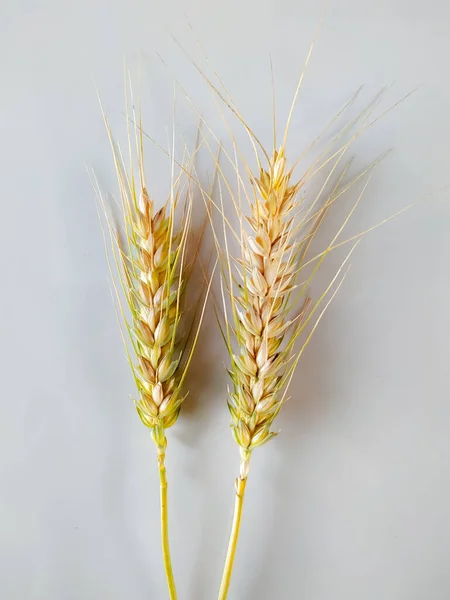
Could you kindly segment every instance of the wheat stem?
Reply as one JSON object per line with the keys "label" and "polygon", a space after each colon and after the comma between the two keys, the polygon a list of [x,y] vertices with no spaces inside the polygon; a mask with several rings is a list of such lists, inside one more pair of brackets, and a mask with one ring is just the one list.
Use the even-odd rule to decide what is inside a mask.
{"label": "wheat stem", "polygon": [[177,596],[175,583],[171,560],[168,530],[168,488],[165,463],[165,445],[163,446],[157,446],[160,483],[160,500],[161,522],[161,538],[163,559],[169,593],[170,600],[177,600]]}
{"label": "wheat stem", "polygon": [[225,600],[227,597],[230,584],[240,529],[242,514],[245,491],[247,481],[247,477],[243,478],[239,476],[236,481],[235,488],[235,504],[233,520],[228,549],[219,593],[218,600]]}

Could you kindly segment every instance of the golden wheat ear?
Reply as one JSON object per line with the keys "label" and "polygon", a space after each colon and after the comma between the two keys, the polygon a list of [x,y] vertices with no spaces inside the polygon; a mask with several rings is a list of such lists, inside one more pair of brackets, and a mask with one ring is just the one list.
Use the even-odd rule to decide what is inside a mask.
{"label": "golden wheat ear", "polygon": [[[314,332],[345,278],[351,255],[365,232],[343,240],[343,231],[360,202],[366,189],[371,171],[380,159],[352,178],[348,178],[351,161],[348,157],[352,143],[381,117],[374,114],[383,95],[384,89],[354,118],[350,118],[324,145],[323,149],[297,177],[297,167],[309,158],[309,152],[354,104],[361,87],[305,150],[290,159],[287,155],[287,141],[295,107],[314,45],[313,40],[295,90],[284,129],[279,137],[273,108],[273,150],[266,149],[235,105],[229,92],[204,53],[207,65],[212,75],[208,75],[193,61],[194,65],[215,96],[220,113],[230,136],[233,151],[227,151],[205,122],[213,138],[221,145],[222,155],[232,173],[233,180],[226,174],[227,170],[216,160],[218,176],[217,196],[212,202],[221,218],[221,227],[216,227],[212,217],[211,222],[220,263],[223,310],[218,324],[230,358],[228,371],[231,380],[227,402],[231,417],[231,430],[240,452],[240,467],[235,490],[235,512],[218,600],[227,599],[239,533],[244,496],[252,452],[275,437],[274,422],[286,399],[295,369]],[[359,182],[362,190],[330,241],[312,255],[313,245],[331,207]],[[314,302],[308,292],[310,284],[326,258],[334,249],[349,243],[350,250],[324,291]],[[245,129],[255,153],[256,169],[249,167],[251,161],[239,147],[224,112],[229,110]],[[226,205],[234,207],[238,224],[227,216]],[[296,344],[304,337],[299,349]],[[241,247],[235,254],[232,248]]]}
{"label": "golden wheat ear", "polygon": [[120,191],[119,210],[122,222],[119,227],[115,225],[97,183],[96,189],[107,230],[111,244],[108,258],[113,286],[121,319],[121,330],[136,386],[137,396],[134,402],[141,421],[148,428],[156,445],[160,477],[162,549],[169,593],[172,600],[177,597],[169,547],[167,501],[167,482],[165,460],[167,441],[165,431],[176,423],[185,395],[183,384],[197,342],[212,278],[210,277],[204,297],[200,299],[195,319],[185,306],[185,290],[198,249],[190,256],[189,242],[192,237],[193,181],[192,172],[198,144],[192,153],[185,152],[178,169],[175,159],[175,140],[169,154],[171,161],[171,176],[170,191],[167,199],[159,208],[147,191],[144,161],[144,136],[140,111],[129,114],[127,93],[126,119],[128,131],[128,157],[126,162],[119,146],[114,140],[106,114],[102,111],[110,143]]}

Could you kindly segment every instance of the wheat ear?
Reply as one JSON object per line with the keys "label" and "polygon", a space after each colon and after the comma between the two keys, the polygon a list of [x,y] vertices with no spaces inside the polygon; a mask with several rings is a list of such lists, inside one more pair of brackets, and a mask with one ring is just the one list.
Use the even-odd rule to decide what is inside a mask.
{"label": "wheat ear", "polygon": [[[308,285],[327,255],[338,245],[337,240],[362,197],[368,179],[349,214],[331,241],[322,252],[310,259],[308,254],[311,244],[331,205],[371,169],[377,161],[344,186],[342,182],[351,162],[338,170],[351,143],[365,126],[364,120],[358,131],[333,154],[331,146],[308,168],[301,179],[292,181],[295,165],[288,169],[285,153],[287,134],[292,111],[289,117],[282,145],[276,150],[276,136],[274,130],[274,151],[269,154],[243,120],[229,97],[219,92],[220,97],[245,126],[255,149],[259,146],[267,161],[267,167],[263,169],[257,152],[259,174],[255,177],[241,156],[253,190],[247,192],[238,167],[238,148],[234,142],[235,157],[225,154],[236,172],[239,190],[236,196],[220,167],[218,208],[223,220],[224,248],[215,236],[219,255],[222,259],[222,286],[225,320],[222,331],[231,361],[229,372],[232,382],[228,397],[232,434],[240,449],[240,470],[235,485],[235,510],[218,600],[225,600],[228,594],[240,528],[244,498],[252,451],[278,435],[271,427],[286,398],[295,368],[314,331],[345,277],[344,268],[359,238],[318,300],[313,304],[307,294]],[[324,168],[327,172],[316,196],[307,204],[300,192],[311,178]],[[240,224],[239,231],[234,231],[224,213],[223,184],[232,199]],[[231,256],[227,239],[230,232],[242,249],[240,258]],[[313,318],[313,325],[299,350],[295,350],[295,343]],[[297,285],[297,277],[310,264],[312,272],[301,285]],[[347,125],[332,142],[338,141],[358,120]],[[250,213],[244,214],[241,196],[246,198]],[[226,296],[232,313],[227,316]],[[359,115],[367,119],[367,110]]]}
{"label": "wheat ear", "polygon": [[[239,267],[242,282],[236,295],[230,293],[234,316],[235,347],[237,351],[231,355],[231,377],[234,388],[229,392],[228,405],[232,419],[232,433],[240,449],[240,474],[236,481],[235,512],[219,598],[226,598],[230,582],[240,525],[251,454],[255,448],[266,443],[277,434],[270,429],[281,406],[280,389],[288,363],[289,348],[280,350],[289,325],[288,314],[289,299],[292,294],[299,248],[292,235],[293,223],[292,211],[295,205],[297,186],[291,185],[283,149],[273,154],[268,171],[261,169],[259,178],[254,180],[255,194],[248,220],[251,232],[245,236],[244,249]],[[298,330],[309,304],[307,298],[294,326]]]}
{"label": "wheat ear", "polygon": [[[135,153],[132,152],[133,136],[128,132],[131,165],[127,170],[120,149],[113,139],[107,118],[103,112],[112,149],[120,190],[120,206],[123,222],[123,236],[113,225],[102,196],[98,194],[105,214],[112,243],[112,252],[119,276],[121,290],[114,286],[125,328],[122,332],[138,393],[135,405],[141,421],[147,427],[156,446],[160,480],[161,524],[162,550],[170,599],[175,600],[177,596],[170,554],[168,533],[167,482],[165,459],[167,442],[165,431],[176,422],[184,398],[181,390],[198,336],[210,287],[209,281],[197,325],[190,323],[190,335],[183,334],[180,324],[185,312],[183,304],[186,286],[194,259],[187,260],[187,247],[192,215],[192,199],[190,171],[193,167],[195,152],[190,156],[187,166],[182,164],[178,178],[174,176],[175,161],[172,148],[172,182],[170,195],[163,207],[157,211],[147,191],[144,172],[143,135],[141,123],[127,116],[127,122],[135,121],[134,136]],[[180,226],[175,226],[176,210],[182,194],[185,198]],[[121,297],[125,297],[130,315],[128,319]],[[189,180],[182,190],[181,183],[183,176]],[[124,334],[128,333],[129,345]]]}

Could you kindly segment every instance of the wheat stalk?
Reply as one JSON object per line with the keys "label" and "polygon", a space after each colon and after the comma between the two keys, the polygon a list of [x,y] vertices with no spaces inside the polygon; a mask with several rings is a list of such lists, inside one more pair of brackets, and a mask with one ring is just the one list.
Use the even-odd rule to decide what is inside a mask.
{"label": "wheat stalk", "polygon": [[[144,168],[143,133],[140,115],[138,124],[135,114],[131,119],[127,111],[127,122],[134,122],[134,136],[128,128],[130,163],[128,170],[119,147],[115,142],[104,110],[103,115],[111,145],[120,191],[120,206],[123,223],[123,235],[114,227],[97,183],[96,188],[107,223],[122,294],[114,282],[114,275],[111,270],[115,293],[126,332],[121,329],[138,394],[134,403],[142,423],[150,429],[151,436],[156,446],[160,480],[161,522],[162,550],[170,598],[174,600],[177,596],[170,554],[168,533],[167,484],[165,460],[167,441],[165,431],[176,423],[184,397],[182,387],[198,337],[211,282],[209,282],[196,327],[193,318],[190,327],[190,336],[184,333],[181,325],[186,313],[184,302],[186,286],[198,248],[188,261],[188,240],[191,236],[192,205],[191,174],[196,151],[180,165],[180,174],[175,178],[174,146],[171,151],[172,181],[170,194],[165,204],[157,211],[147,191]],[[176,225],[176,210],[183,194],[184,198],[181,223]],[[130,316],[127,317],[122,297],[124,295]],[[180,187],[183,176],[187,177],[187,185]],[[134,144],[136,157],[131,151]]]}

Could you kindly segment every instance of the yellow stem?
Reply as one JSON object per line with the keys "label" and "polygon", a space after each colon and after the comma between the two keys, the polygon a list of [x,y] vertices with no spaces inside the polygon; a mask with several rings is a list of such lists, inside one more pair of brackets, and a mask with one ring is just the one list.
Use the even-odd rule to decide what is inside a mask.
{"label": "yellow stem", "polygon": [[168,530],[168,513],[167,482],[165,462],[165,452],[158,447],[158,459],[160,479],[160,494],[161,516],[161,537],[163,558],[169,592],[170,600],[177,600],[177,596],[175,583],[170,554]]}
{"label": "yellow stem", "polygon": [[247,477],[245,474],[245,478],[238,477],[235,488],[236,490],[235,505],[233,521],[225,564],[222,579],[218,600],[225,600],[227,597],[230,584],[234,560],[236,551],[240,528],[242,513],[245,490],[247,481]]}

